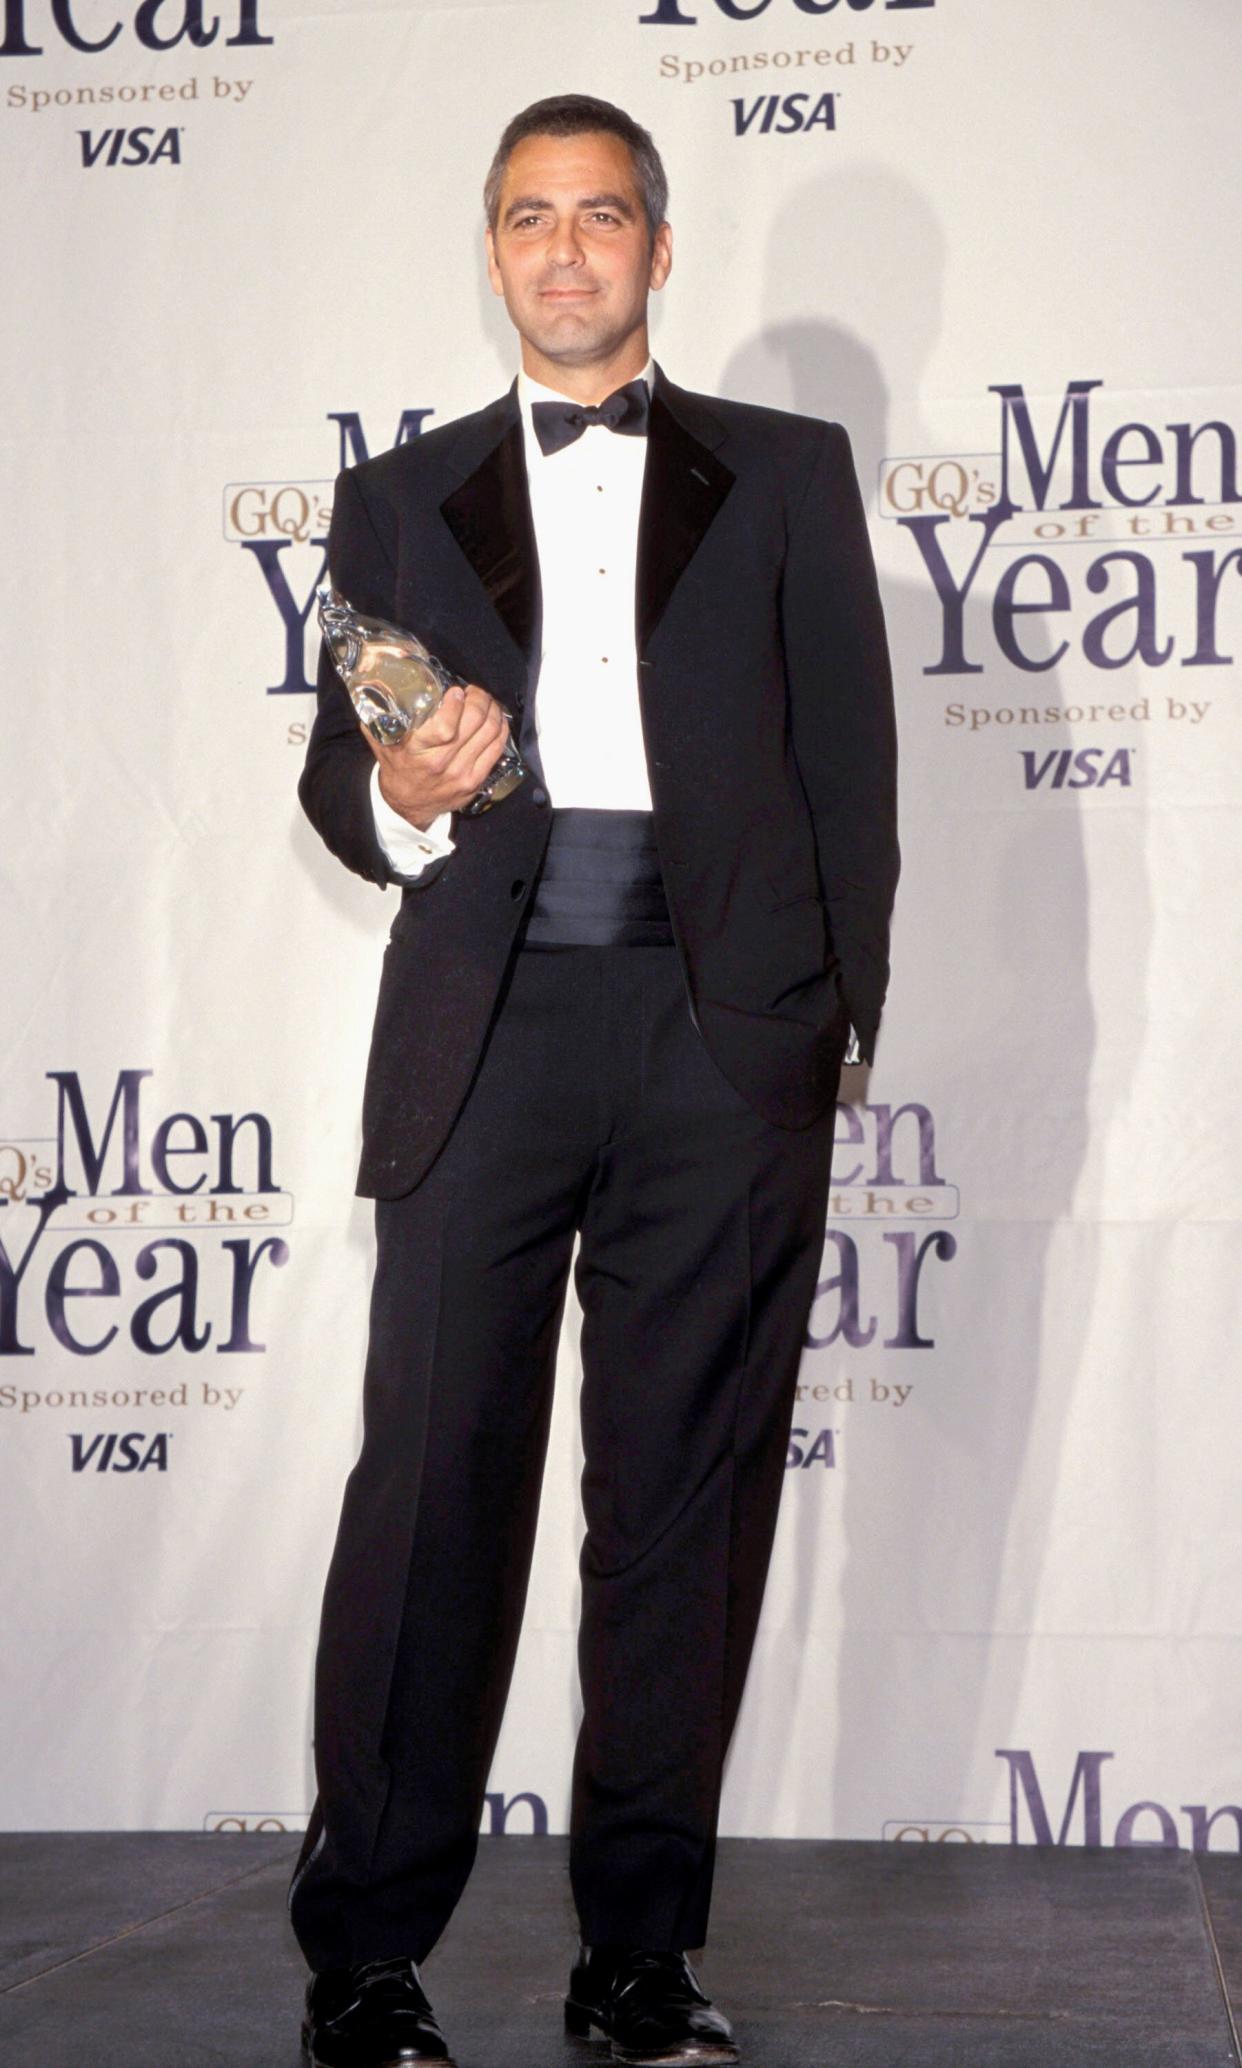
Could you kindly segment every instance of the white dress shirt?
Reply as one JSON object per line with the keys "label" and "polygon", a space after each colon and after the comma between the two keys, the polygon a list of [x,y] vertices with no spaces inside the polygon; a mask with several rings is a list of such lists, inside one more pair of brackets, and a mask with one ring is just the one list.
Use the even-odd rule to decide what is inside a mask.
{"label": "white dress shirt", "polygon": [[[546,787],[553,807],[651,810],[651,798],[641,726],[635,628],[637,532],[647,450],[647,437],[613,432],[604,425],[591,425],[571,444],[545,457],[530,418],[533,401],[570,399],[535,382],[522,370],[517,385],[542,596],[541,648],[534,721]],[[453,852],[450,812],[439,815],[424,832],[406,821],[381,797],[378,764],[372,774],[372,803],[377,836],[393,870],[406,881],[417,877],[433,858]],[[651,359],[641,375],[652,386]]]}

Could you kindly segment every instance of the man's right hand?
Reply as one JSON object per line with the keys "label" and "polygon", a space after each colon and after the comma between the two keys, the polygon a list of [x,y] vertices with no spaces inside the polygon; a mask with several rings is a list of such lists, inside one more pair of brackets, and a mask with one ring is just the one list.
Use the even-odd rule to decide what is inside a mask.
{"label": "man's right hand", "polygon": [[410,731],[398,745],[382,745],[362,728],[379,766],[379,788],[386,802],[411,824],[424,831],[438,815],[462,809],[477,793],[508,743],[509,723],[499,703],[478,685],[448,689],[439,708],[420,726]]}

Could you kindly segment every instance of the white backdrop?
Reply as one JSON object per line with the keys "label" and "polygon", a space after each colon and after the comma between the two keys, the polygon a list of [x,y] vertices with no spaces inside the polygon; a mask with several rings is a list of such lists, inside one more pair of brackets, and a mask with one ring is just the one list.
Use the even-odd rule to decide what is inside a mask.
{"label": "white backdrop", "polygon": [[[724,1804],[729,1833],[1239,1846],[1236,1698],[1242,1653],[1242,1503],[1239,1498],[1238,652],[1242,645],[1242,513],[1236,456],[1242,285],[1230,238],[1242,157],[1235,103],[1242,25],[1234,0],[679,0],[425,0],[406,6],[128,0],[13,1],[0,68],[6,243],[4,993],[0,1127],[0,1371],[8,1695],[2,1819],[19,1828],[299,1823],[310,1805],[309,1686],[318,1604],[343,1480],[356,1449],[370,1210],[351,1198],[363,1061],[391,899],[346,876],[300,821],[294,793],[309,716],[307,613],[338,465],[484,402],[511,379],[516,345],[482,270],[480,181],[504,120],[543,93],[583,89],[620,101],[653,129],[671,174],[677,263],[654,320],[655,354],[679,382],[845,421],[870,501],[900,693],[904,856],[890,1001],[877,1068],[843,1084],[833,1200],[771,1583]],[[576,1354],[567,1334],[531,1601],[487,1822],[563,1830],[576,1708]]]}

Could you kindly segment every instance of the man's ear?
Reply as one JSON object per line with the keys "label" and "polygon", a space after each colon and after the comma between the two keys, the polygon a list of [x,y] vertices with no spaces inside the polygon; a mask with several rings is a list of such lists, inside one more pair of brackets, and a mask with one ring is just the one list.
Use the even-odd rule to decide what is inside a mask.
{"label": "man's ear", "polygon": [[653,235],[649,279],[649,286],[652,291],[659,291],[666,282],[672,267],[672,227],[666,222],[662,222]]}
{"label": "man's ear", "polygon": [[495,254],[495,239],[490,226],[485,229],[485,247],[488,275],[492,290],[495,295],[503,297],[504,290]]}

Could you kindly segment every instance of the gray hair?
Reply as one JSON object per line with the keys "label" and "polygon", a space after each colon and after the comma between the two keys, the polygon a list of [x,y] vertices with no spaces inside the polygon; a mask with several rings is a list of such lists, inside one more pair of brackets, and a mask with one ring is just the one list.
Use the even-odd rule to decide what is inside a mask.
{"label": "gray hair", "polygon": [[498,220],[500,191],[508,161],[517,144],[533,135],[567,137],[596,132],[614,135],[628,145],[651,236],[667,218],[668,183],[661,157],[649,132],[616,105],[587,95],[562,95],[539,100],[511,119],[503,132],[484,185],[484,202],[488,226],[495,232]]}

